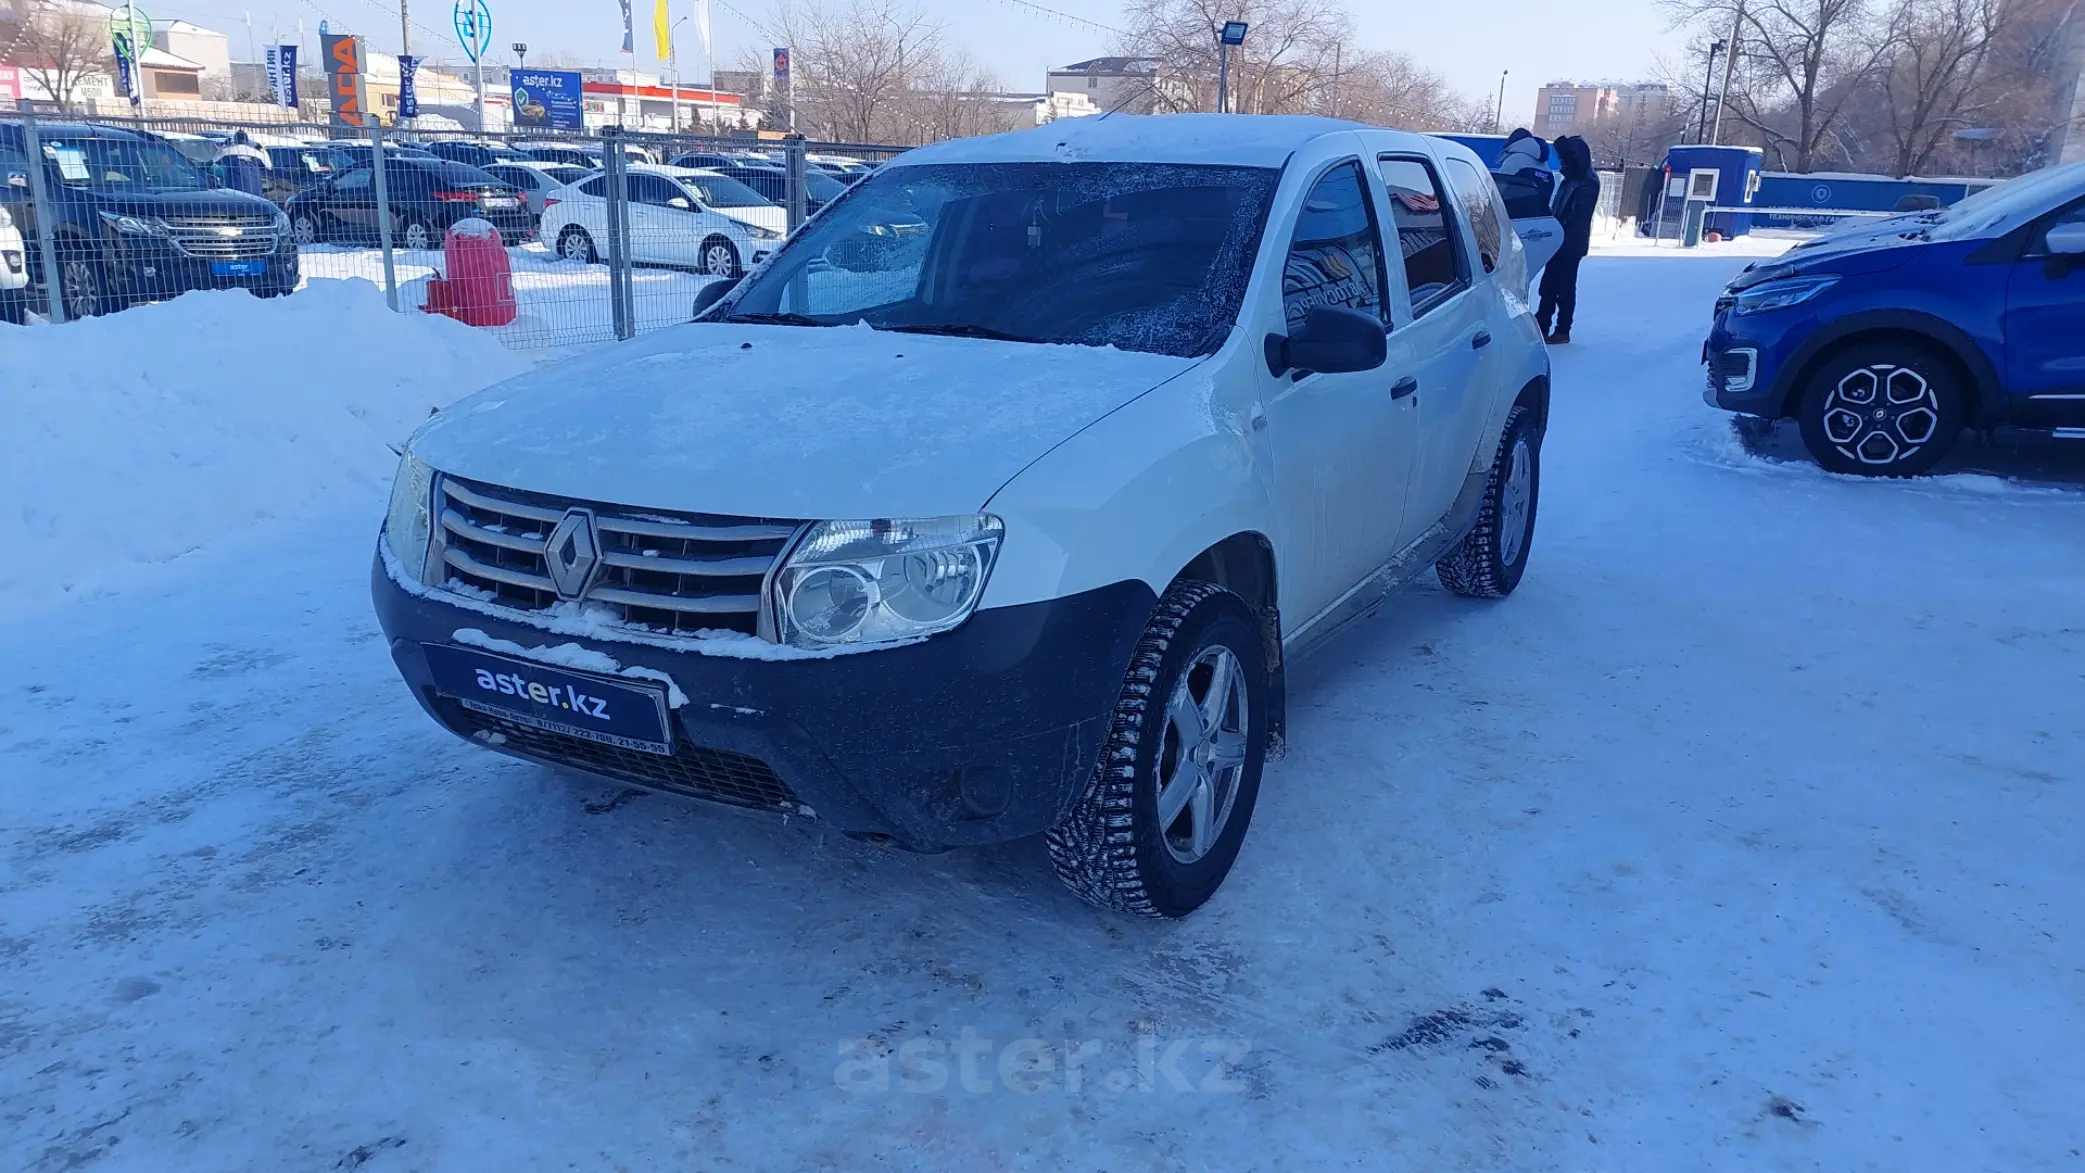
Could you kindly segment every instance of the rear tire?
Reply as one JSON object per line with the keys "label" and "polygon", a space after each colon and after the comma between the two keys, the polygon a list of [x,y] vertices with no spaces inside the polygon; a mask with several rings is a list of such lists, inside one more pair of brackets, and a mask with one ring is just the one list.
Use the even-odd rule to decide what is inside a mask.
{"label": "rear tire", "polygon": [[80,246],[73,255],[60,261],[60,294],[63,299],[68,321],[101,315],[115,308],[106,292],[106,287],[99,261],[87,253],[85,246]]}
{"label": "rear tire", "polygon": [[598,256],[590,236],[582,227],[571,225],[562,230],[557,240],[557,253],[566,260],[589,265],[597,263]]}
{"label": "rear tire", "polygon": [[403,222],[397,247],[410,251],[430,251],[440,246],[440,235],[426,221],[416,218],[408,218]]}
{"label": "rear tire", "polygon": [[1965,422],[1967,393],[1958,367],[1930,345],[1910,340],[1880,340],[1854,344],[1828,357],[1815,372],[1803,396],[1799,417],[1804,444],[1822,467],[1834,473],[1871,476],[1910,477],[1926,473],[1952,450]]}
{"label": "rear tire", "polygon": [[300,213],[291,220],[291,227],[293,239],[300,247],[317,245],[323,242],[324,234],[317,219],[308,213]]}
{"label": "rear tire", "polygon": [[1509,413],[1492,466],[1475,526],[1460,543],[1435,563],[1438,579],[1448,590],[1467,597],[1501,598],[1514,592],[1523,575],[1534,535],[1540,484],[1540,436],[1532,411],[1517,405]]}
{"label": "rear tire", "polygon": [[1269,739],[1271,692],[1262,628],[1241,597],[1216,584],[1183,580],[1167,589],[1137,645],[1095,770],[1070,811],[1047,834],[1048,848],[1059,879],[1084,900],[1104,908],[1154,917],[1185,917],[1209,899],[1230,872],[1251,820]]}

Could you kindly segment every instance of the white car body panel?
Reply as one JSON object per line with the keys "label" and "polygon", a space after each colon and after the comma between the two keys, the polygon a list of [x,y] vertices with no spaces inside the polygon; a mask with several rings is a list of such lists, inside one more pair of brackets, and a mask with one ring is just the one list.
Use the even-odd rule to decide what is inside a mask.
{"label": "white car body panel", "polygon": [[19,259],[20,269],[13,272],[4,260],[0,260],[0,291],[12,291],[26,288],[29,282],[27,245],[19,228],[10,216],[0,223],[0,254],[11,254]]}
{"label": "white car body panel", "polygon": [[415,453],[439,470],[490,484],[642,508],[788,519],[948,515],[975,512],[1021,469],[1097,418],[1195,365],[1195,360],[1127,351],[930,336],[852,327],[808,328],[704,323],[666,330],[558,365],[550,377],[529,374],[482,391],[432,418],[413,439]]}
{"label": "white car body panel", "polygon": [[[755,239],[747,224],[770,226],[763,217],[777,221],[770,229],[780,233],[786,226],[786,212],[781,209],[734,209],[731,215],[702,206],[696,193],[679,182],[682,177],[707,173],[686,169],[634,163],[629,166],[629,175],[649,174],[675,181],[692,205],[688,210],[632,201],[626,203],[631,259],[634,263],[699,268],[703,244],[720,235],[737,250],[741,266],[750,266],[758,256],[774,250],[780,241]],[[540,237],[554,249],[567,225],[578,225],[592,237],[597,253],[606,256],[607,200],[580,191],[591,175],[551,194],[557,201],[543,210]]]}

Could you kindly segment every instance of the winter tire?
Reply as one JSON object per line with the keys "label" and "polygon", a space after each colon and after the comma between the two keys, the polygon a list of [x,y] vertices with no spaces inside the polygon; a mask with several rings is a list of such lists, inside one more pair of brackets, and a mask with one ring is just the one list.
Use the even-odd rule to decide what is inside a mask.
{"label": "winter tire", "polygon": [[713,277],[732,279],[739,275],[740,259],[737,251],[730,241],[720,236],[714,236],[704,241],[700,253],[702,272]]}
{"label": "winter tire", "polygon": [[1804,445],[1823,468],[1834,473],[1902,477],[1922,475],[1945,457],[1959,437],[1965,418],[1965,390],[1958,368],[1929,345],[1895,340],[1855,344],[1825,359],[1806,387],[1799,414]]}
{"label": "winter tire", "polygon": [[1240,597],[1216,584],[1183,580],[1166,590],[1136,646],[1095,770],[1074,806],[1047,834],[1048,848],[1059,878],[1080,897],[1103,908],[1155,917],[1184,917],[1206,902],[1230,872],[1254,811],[1269,735],[1270,687],[1261,625]]}
{"label": "winter tire", "polygon": [[1461,542],[1436,562],[1436,573],[1443,586],[1456,594],[1480,598],[1501,598],[1514,592],[1523,575],[1533,538],[1539,497],[1541,436],[1531,411],[1516,405],[1509,413],[1484,492],[1476,524]]}
{"label": "winter tire", "polygon": [[408,218],[403,224],[400,235],[399,247],[409,251],[428,251],[438,247],[438,235],[431,226],[424,221],[416,218]]}
{"label": "winter tire", "polygon": [[291,220],[292,237],[299,247],[318,245],[322,240],[322,232],[316,219],[310,215],[301,213]]}
{"label": "winter tire", "polygon": [[557,252],[563,259],[589,265],[597,262],[597,254],[590,236],[584,229],[577,226],[568,226],[558,235]]}

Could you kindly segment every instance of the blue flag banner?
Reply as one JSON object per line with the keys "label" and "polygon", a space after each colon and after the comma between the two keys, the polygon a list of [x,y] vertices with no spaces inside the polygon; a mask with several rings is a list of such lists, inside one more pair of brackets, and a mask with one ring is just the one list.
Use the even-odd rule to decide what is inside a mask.
{"label": "blue flag banner", "polygon": [[400,74],[400,81],[398,97],[398,118],[409,119],[418,117],[417,95],[415,85],[415,75],[420,58],[401,54],[398,58]]}

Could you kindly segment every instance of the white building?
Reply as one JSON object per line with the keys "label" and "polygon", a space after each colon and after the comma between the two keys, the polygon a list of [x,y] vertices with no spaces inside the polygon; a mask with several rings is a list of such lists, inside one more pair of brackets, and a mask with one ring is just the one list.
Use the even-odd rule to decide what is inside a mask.
{"label": "white building", "polygon": [[[182,20],[173,20],[155,29],[152,41],[153,48],[195,67],[194,77],[198,84],[198,98],[220,101],[229,96],[231,76],[228,40],[225,34]],[[145,64],[151,67],[149,52]],[[148,86],[147,96],[153,96]]]}
{"label": "white building", "polygon": [[1062,94],[1084,94],[1097,113],[1119,108],[1125,113],[1149,113],[1159,78],[1159,61],[1155,58],[1119,57],[1100,57],[1070,64],[1049,71],[1046,88],[1050,97]]}

